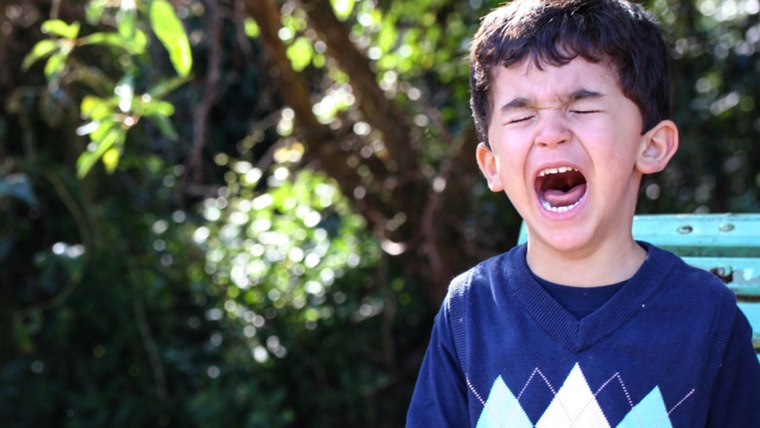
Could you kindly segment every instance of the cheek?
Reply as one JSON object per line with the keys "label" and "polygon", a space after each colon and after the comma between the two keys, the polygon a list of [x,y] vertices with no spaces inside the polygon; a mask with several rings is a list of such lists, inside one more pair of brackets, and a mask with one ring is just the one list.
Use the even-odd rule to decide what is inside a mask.
{"label": "cheek", "polygon": [[532,145],[532,141],[528,133],[517,130],[506,130],[495,127],[489,133],[489,140],[493,148],[497,149],[500,154],[499,157],[502,162],[513,164],[524,160]]}
{"label": "cheek", "polygon": [[627,130],[610,128],[599,132],[586,135],[585,142],[587,140],[586,149],[592,157],[596,157],[596,162],[600,162],[612,168],[622,168],[625,173],[629,166],[632,168],[636,161],[640,139],[635,137],[631,137],[631,135],[636,135]]}
{"label": "cheek", "polygon": [[507,152],[506,156],[501,158],[499,166],[499,174],[504,191],[514,206],[519,206],[520,202],[525,200],[530,199],[533,186],[526,174],[526,164],[524,154],[515,152]]}

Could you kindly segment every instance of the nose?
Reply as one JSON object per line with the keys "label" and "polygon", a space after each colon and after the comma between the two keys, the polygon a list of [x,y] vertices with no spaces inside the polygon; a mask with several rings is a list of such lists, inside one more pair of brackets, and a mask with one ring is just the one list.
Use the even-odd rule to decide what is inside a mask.
{"label": "nose", "polygon": [[566,118],[561,108],[546,108],[538,111],[538,124],[534,140],[535,144],[540,147],[552,147],[569,142],[572,136],[572,133],[566,122]]}

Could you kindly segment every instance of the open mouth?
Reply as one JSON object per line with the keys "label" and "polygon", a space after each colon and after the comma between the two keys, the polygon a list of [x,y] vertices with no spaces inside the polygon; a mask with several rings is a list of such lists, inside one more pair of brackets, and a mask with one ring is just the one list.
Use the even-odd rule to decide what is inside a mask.
{"label": "open mouth", "polygon": [[541,206],[550,212],[560,213],[568,211],[578,205],[585,197],[587,188],[585,176],[576,169],[571,167],[558,167],[556,168],[548,168],[540,171],[536,180],[536,189]]}

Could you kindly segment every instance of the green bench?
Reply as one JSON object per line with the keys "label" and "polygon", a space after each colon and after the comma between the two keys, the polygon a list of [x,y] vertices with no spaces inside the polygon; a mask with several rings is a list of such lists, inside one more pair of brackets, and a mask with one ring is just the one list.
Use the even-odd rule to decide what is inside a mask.
{"label": "green bench", "polygon": [[[760,214],[662,214],[658,215],[639,215],[634,217],[633,226],[633,235],[635,239],[648,242],[677,254],[689,264],[710,271],[720,278],[737,295],[738,305],[749,320],[753,330],[753,344],[760,360]],[[528,238],[524,224],[519,239],[520,244]]]}

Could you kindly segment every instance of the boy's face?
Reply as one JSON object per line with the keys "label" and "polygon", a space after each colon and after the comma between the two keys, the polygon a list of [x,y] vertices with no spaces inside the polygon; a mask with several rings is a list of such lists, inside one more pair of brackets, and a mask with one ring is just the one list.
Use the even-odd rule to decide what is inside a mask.
{"label": "boy's face", "polygon": [[525,221],[529,232],[529,250],[555,250],[567,256],[602,249],[613,250],[616,242],[626,245],[631,243],[630,230],[642,172],[653,172],[644,159],[649,148],[654,129],[642,135],[642,118],[638,107],[621,92],[615,71],[604,62],[592,63],[577,57],[566,65],[558,67],[545,65],[540,70],[531,59],[510,67],[498,67],[493,71],[491,93],[492,111],[488,131],[491,150],[482,144],[478,147],[477,159],[492,191],[504,191]]}

